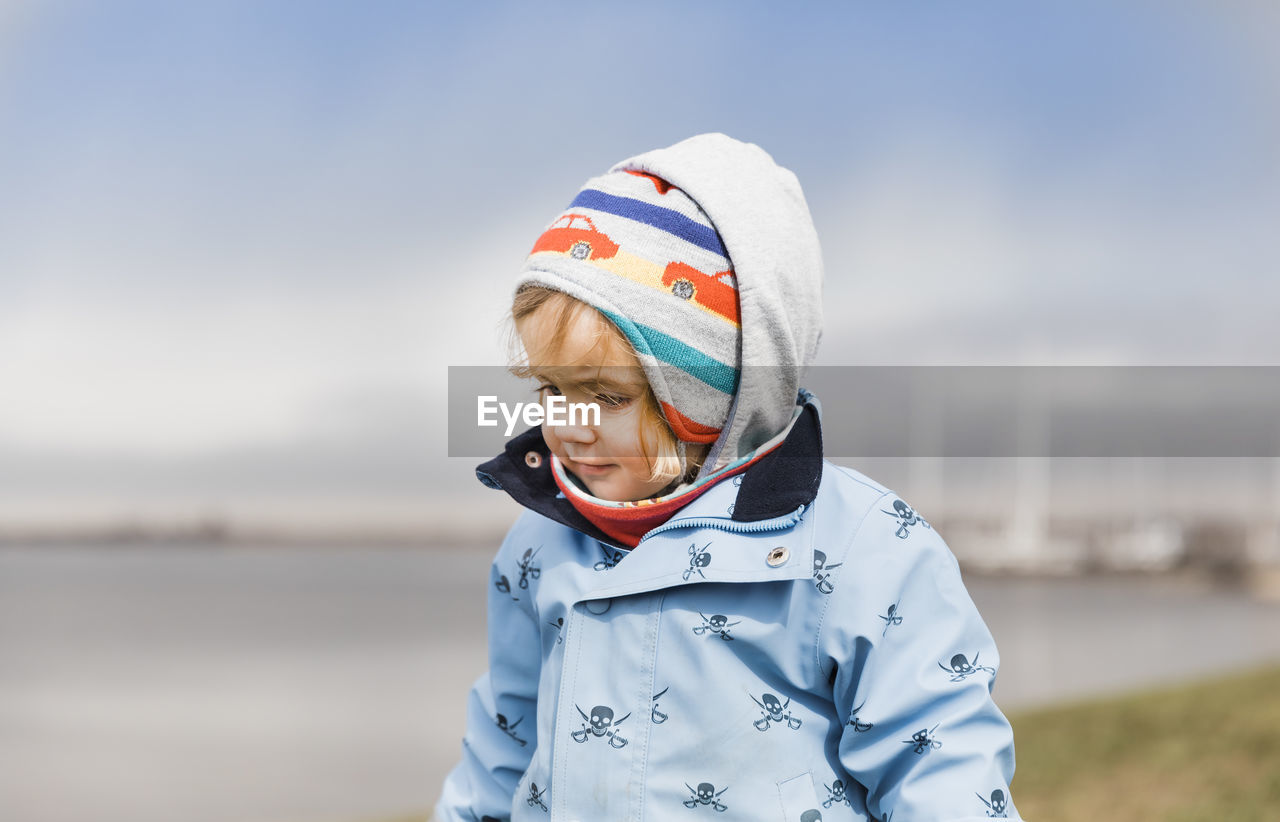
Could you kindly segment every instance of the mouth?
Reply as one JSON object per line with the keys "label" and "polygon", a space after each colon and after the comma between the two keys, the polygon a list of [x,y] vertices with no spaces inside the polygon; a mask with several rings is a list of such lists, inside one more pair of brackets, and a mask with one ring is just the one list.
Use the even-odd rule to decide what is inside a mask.
{"label": "mouth", "polygon": [[616,464],[598,460],[588,461],[582,461],[569,458],[566,461],[569,469],[586,476],[596,477],[602,476],[612,470]]}

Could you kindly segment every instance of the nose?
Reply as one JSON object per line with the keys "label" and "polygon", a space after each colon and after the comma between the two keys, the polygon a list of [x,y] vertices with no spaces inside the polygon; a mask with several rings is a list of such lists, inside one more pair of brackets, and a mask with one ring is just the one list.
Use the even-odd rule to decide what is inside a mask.
{"label": "nose", "polygon": [[555,425],[554,434],[560,441],[582,445],[590,445],[596,441],[597,436],[593,427],[579,424],[567,425]]}

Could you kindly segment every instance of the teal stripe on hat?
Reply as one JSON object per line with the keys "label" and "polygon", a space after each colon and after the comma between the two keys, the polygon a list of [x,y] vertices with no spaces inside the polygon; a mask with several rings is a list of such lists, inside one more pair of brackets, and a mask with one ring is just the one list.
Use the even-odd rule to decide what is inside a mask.
{"label": "teal stripe on hat", "polygon": [[738,370],[709,356],[701,351],[654,328],[633,322],[621,316],[597,307],[615,326],[622,330],[636,350],[676,367],[724,394],[733,395],[736,390],[739,374]]}

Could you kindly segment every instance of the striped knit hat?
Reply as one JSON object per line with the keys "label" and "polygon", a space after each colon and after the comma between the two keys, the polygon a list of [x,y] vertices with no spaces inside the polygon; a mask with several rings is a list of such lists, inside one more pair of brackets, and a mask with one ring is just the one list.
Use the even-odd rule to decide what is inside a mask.
{"label": "striped knit hat", "polygon": [[726,423],[739,378],[741,339],[738,293],[731,262],[713,223],[694,200],[662,179],[638,170],[615,171],[589,180],[569,206],[537,239],[515,288],[538,285],[561,291],[599,310],[626,336],[639,358],[670,427],[682,443],[713,443]]}

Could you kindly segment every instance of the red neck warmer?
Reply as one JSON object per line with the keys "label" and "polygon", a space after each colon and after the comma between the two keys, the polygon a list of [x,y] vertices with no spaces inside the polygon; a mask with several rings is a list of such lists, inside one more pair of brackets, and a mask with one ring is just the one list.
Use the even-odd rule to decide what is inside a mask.
{"label": "red neck warmer", "polygon": [[621,547],[634,548],[646,533],[662,524],[705,492],[724,480],[743,472],[772,449],[756,454],[750,461],[714,477],[711,481],[672,497],[642,500],[620,504],[604,505],[594,502],[573,484],[562,479],[563,466],[553,467],[552,474],[561,491],[572,506],[604,533],[618,541]]}

